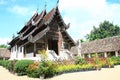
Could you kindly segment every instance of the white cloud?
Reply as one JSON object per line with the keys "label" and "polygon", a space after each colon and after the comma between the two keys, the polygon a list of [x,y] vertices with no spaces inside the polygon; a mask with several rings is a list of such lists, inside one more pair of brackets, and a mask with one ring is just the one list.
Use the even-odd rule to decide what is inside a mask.
{"label": "white cloud", "polygon": [[60,8],[60,12],[64,13],[63,14],[63,18],[66,23],[71,23],[71,26],[69,30],[68,31],[71,35],[73,38],[77,39],[82,38],[92,30],[92,28],[94,25],[97,26],[102,22],[105,20],[110,20],[108,21],[115,23],[113,24],[117,24],[120,25],[119,20],[120,22],[120,4],[109,4],[105,1],[107,0],[78,0],[80,1],[76,0],[60,0],[59,6]]}
{"label": "white cloud", "polygon": [[0,38],[0,44],[4,44],[7,45],[7,43],[8,43],[12,40],[8,38]]}
{"label": "white cloud", "polygon": [[9,11],[22,16],[30,15],[34,13],[36,11],[33,10],[29,7],[25,7],[17,5],[16,5],[12,7],[9,7],[8,9]]}

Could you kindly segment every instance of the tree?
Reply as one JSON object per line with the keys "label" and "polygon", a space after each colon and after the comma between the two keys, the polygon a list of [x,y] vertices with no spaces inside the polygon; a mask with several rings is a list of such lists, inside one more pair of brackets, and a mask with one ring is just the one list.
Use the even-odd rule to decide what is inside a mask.
{"label": "tree", "polygon": [[86,35],[86,39],[90,41],[98,39],[102,39],[107,37],[118,36],[120,35],[120,27],[117,25],[113,25],[113,23],[111,23],[108,21],[104,21],[102,24],[101,22],[98,28],[94,26],[93,25],[93,30],[90,32],[91,33]]}
{"label": "tree", "polygon": [[80,39],[80,41],[81,43],[86,42],[82,39]]}
{"label": "tree", "polygon": [[0,48],[8,48],[8,46],[4,44],[2,44],[1,43]]}

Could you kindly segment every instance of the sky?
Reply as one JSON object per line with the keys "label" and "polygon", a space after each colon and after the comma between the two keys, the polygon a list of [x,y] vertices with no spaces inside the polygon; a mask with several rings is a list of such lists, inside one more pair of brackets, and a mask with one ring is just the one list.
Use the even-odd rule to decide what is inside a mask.
{"label": "sky", "polygon": [[[94,26],[98,27],[100,23],[104,21],[105,20],[107,20],[111,22],[116,25],[120,26],[120,0],[59,0],[59,2],[58,6],[62,17],[66,24],[70,23],[70,28],[67,30],[68,32],[74,40],[85,38],[85,35],[91,33],[89,32],[93,29],[93,25]],[[46,7],[47,12],[48,12],[57,5],[57,0],[0,0],[0,44],[6,44],[12,40],[13,33],[16,37],[17,35],[17,31],[18,33],[37,10],[40,13],[44,8],[46,3],[47,6]]]}

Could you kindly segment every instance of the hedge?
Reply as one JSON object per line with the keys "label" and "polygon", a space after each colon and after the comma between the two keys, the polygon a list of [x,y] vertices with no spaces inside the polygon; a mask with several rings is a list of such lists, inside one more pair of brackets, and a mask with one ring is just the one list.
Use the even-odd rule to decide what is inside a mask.
{"label": "hedge", "polygon": [[27,69],[31,63],[32,64],[33,64],[33,60],[20,60],[16,62],[14,66],[14,70],[17,74],[18,72],[18,75],[26,75],[27,73]]}

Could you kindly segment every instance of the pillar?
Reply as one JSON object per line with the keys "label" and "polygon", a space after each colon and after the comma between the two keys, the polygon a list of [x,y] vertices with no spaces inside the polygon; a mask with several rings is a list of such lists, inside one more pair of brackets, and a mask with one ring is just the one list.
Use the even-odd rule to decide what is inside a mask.
{"label": "pillar", "polygon": [[88,57],[89,58],[91,58],[91,54],[89,52]]}
{"label": "pillar", "polygon": [[79,47],[77,47],[77,51],[80,56],[81,57],[82,57],[81,52]]}
{"label": "pillar", "polygon": [[16,51],[15,49],[16,57],[17,59],[18,57],[18,51],[17,44],[15,47]]}
{"label": "pillar", "polygon": [[82,54],[82,58],[85,58],[85,56],[86,55]]}
{"label": "pillar", "polygon": [[22,45],[21,49],[22,47],[22,53],[21,51],[22,55],[22,59],[24,56],[24,47]]}
{"label": "pillar", "polygon": [[104,55],[105,59],[107,56],[107,52],[105,52]]}
{"label": "pillar", "polygon": [[24,46],[24,57],[26,57],[27,49],[26,51],[26,46]]}
{"label": "pillar", "polygon": [[118,51],[115,51],[115,56],[118,57],[119,56]]}
{"label": "pillar", "polygon": [[97,57],[99,57],[97,52],[96,54],[95,52],[95,57],[99,58]]}
{"label": "pillar", "polygon": [[32,56],[36,57],[36,43],[34,43],[34,55]]}
{"label": "pillar", "polygon": [[47,34],[45,34],[45,43],[46,51],[48,51],[48,43]]}

